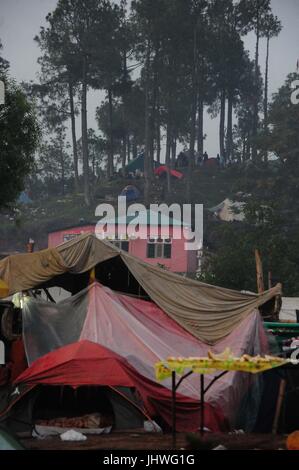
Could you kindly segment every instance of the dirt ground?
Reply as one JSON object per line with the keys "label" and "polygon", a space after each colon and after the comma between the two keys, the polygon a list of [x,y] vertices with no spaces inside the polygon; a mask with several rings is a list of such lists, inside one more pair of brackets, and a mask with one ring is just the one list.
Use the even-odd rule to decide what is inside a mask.
{"label": "dirt ground", "polygon": [[[140,432],[134,432],[118,433],[116,432],[109,435],[95,436],[97,435],[87,436],[87,441],[77,442],[63,442],[58,436],[50,437],[45,439],[23,438],[22,443],[25,448],[33,450],[95,450],[99,449],[112,450],[116,449],[125,450],[168,450],[172,449],[172,439],[171,435],[147,434]],[[178,434],[176,440],[176,449],[201,449],[209,450],[220,444],[224,445],[227,449],[234,450],[256,449],[257,450],[270,450],[285,449],[286,436],[274,436],[270,434],[265,435],[253,434],[236,434],[232,435],[228,434],[207,434],[202,440],[198,434]]]}

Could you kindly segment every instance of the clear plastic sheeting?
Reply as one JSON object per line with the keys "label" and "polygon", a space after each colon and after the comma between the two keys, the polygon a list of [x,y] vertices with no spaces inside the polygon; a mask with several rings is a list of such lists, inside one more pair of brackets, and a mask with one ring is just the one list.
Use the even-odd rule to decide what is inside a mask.
{"label": "clear plastic sheeting", "polygon": [[88,302],[87,289],[59,303],[53,303],[46,301],[31,298],[25,302],[22,310],[23,326],[23,335],[24,343],[28,364],[31,365],[33,361],[40,357],[57,348],[75,342],[79,339],[85,319],[88,306]]}
{"label": "clear plastic sheeting", "polygon": [[[192,336],[160,309],[156,304],[114,292],[98,283],[94,283],[82,292],[57,304],[31,299],[26,305],[23,312],[24,342],[29,364],[39,357],[58,347],[83,339],[98,343],[125,357],[132,366],[145,377],[155,380],[154,363],[170,356],[206,356],[208,349],[219,354],[228,346],[236,357],[245,353],[253,355],[268,353],[268,344],[259,313],[255,310],[241,322],[232,333],[213,346],[206,344]],[[257,412],[261,390],[257,379],[250,374],[235,372],[229,372],[212,385],[206,395],[206,400],[209,404],[222,411],[232,427],[234,427],[240,406],[247,402],[254,405],[249,414],[251,421]],[[180,386],[178,391],[187,397],[199,399],[199,376],[191,375]],[[209,384],[215,375],[206,375],[205,385]],[[254,400],[248,400],[250,388],[255,395]],[[170,380],[164,380],[163,385],[170,389],[171,385]],[[246,427],[246,423],[242,423],[242,427]]]}

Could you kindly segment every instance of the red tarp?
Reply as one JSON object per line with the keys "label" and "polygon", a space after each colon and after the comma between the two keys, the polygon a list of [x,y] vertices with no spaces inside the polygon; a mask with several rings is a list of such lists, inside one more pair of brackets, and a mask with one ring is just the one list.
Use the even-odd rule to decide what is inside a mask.
{"label": "red tarp", "polygon": [[160,166],[154,170],[154,174],[158,176],[160,176],[167,173],[168,172],[174,177],[178,179],[182,179],[184,177],[183,173],[180,172],[176,170],[170,169],[165,165],[162,165]]}
{"label": "red tarp", "polygon": [[[55,350],[38,359],[15,380],[14,385],[26,385],[30,387],[41,384],[48,385],[68,385],[74,387],[87,385],[116,387],[122,386],[135,388],[141,397],[145,408],[145,412],[152,417],[161,416],[167,424],[171,427],[171,391],[141,375],[123,358],[105,347],[87,340],[83,340]],[[176,415],[177,431],[197,431],[200,423],[199,402],[184,396],[177,394],[176,407]],[[219,424],[224,419],[210,405],[206,404],[205,409],[205,425],[210,429],[219,430]]]}

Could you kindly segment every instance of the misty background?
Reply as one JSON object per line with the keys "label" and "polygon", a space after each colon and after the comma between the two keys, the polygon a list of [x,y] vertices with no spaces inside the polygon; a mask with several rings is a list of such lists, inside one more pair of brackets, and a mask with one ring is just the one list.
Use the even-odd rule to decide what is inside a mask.
{"label": "misty background", "polygon": [[[46,24],[45,16],[56,8],[57,0],[0,0],[0,37],[3,43],[3,54],[10,62],[10,73],[18,82],[36,80],[36,76],[39,70],[37,59],[42,54],[33,39],[35,35],[39,33],[40,27]],[[289,73],[296,71],[297,60],[299,59],[299,0],[272,0],[272,11],[281,21],[283,28],[278,37],[271,40],[270,51],[269,78],[269,86],[270,96],[278,90]],[[215,156],[219,151],[218,131],[219,127],[219,117],[213,119],[206,112],[204,132],[207,136],[205,142],[205,148],[210,156]],[[103,99],[103,92],[90,90],[88,94],[88,126],[98,130],[95,118],[95,111]],[[250,57],[254,59],[255,43],[255,37],[252,32],[244,40],[245,46],[250,52]],[[260,48],[260,65],[262,74],[264,73],[266,56],[266,40],[262,38]],[[80,124],[79,119],[77,123],[78,135],[80,135]]]}

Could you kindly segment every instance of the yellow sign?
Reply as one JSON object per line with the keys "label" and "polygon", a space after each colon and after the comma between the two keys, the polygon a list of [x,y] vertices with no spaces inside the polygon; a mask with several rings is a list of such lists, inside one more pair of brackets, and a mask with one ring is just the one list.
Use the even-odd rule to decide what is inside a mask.
{"label": "yellow sign", "polygon": [[207,357],[191,357],[187,358],[177,357],[179,358],[171,357],[164,361],[161,361],[155,364],[156,379],[161,380],[171,377],[172,370],[181,375],[182,375],[190,371],[201,374],[212,374],[219,370],[224,371],[239,371],[253,373],[257,373],[281,366],[289,362],[294,363],[294,361],[271,356],[250,356],[245,354],[240,357],[235,357],[226,351],[218,356],[210,352],[209,352]]}

